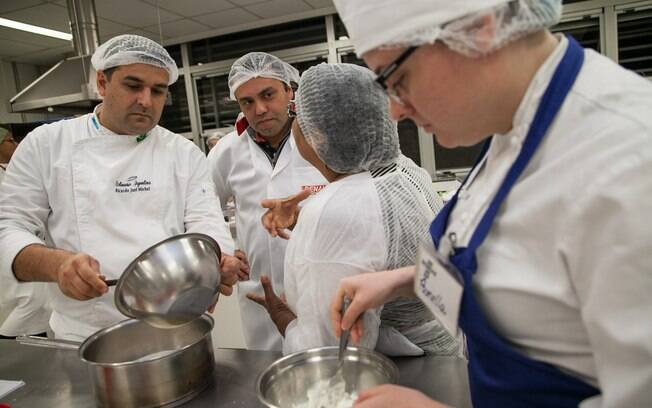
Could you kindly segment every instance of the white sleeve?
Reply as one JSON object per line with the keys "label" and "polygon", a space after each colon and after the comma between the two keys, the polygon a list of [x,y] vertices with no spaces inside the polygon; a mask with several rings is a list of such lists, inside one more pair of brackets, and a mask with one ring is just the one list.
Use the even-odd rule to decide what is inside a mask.
{"label": "white sleeve", "polygon": [[[335,346],[339,344],[339,340],[335,335],[331,324],[329,311],[330,303],[339,285],[339,281],[343,278],[372,271],[363,269],[354,265],[333,262],[331,263],[316,263],[306,264],[297,272],[304,275],[302,281],[313,283],[301,288],[298,294],[295,308],[296,320],[286,328],[285,339],[283,343],[283,353],[287,354],[311,348],[325,346]],[[364,335],[359,345],[366,348],[375,349],[380,323],[379,310],[369,310],[363,315]]]}
{"label": "white sleeve", "polygon": [[15,280],[12,269],[13,262],[18,253],[27,246],[33,244],[45,244],[46,223],[50,210],[48,195],[43,182],[43,174],[47,171],[38,147],[38,142],[35,134],[30,134],[21,143],[13,155],[0,188],[0,273],[6,278]]}
{"label": "white sleeve", "polygon": [[230,149],[226,146],[229,141],[225,139],[219,143],[209,152],[207,160],[208,160],[210,170],[210,174],[215,187],[215,192],[223,208],[225,206],[229,198],[234,195],[228,182],[229,163],[228,156]]}
{"label": "white sleeve", "polygon": [[652,150],[641,146],[634,154],[623,156],[591,175],[586,191],[578,192],[576,203],[569,211],[564,247],[568,247],[567,262],[581,305],[581,315],[590,337],[601,395],[584,401],[581,408],[598,407],[605,408],[652,407],[652,224],[649,219],[652,205]]}
{"label": "white sleeve", "polygon": [[186,207],[184,211],[184,223],[186,232],[195,232],[207,234],[215,239],[218,243],[223,254],[233,255],[235,247],[234,242],[224,218],[220,204],[216,197],[214,187],[210,177],[207,160],[199,149],[192,149],[192,154],[191,162],[193,166],[187,188],[186,197]]}

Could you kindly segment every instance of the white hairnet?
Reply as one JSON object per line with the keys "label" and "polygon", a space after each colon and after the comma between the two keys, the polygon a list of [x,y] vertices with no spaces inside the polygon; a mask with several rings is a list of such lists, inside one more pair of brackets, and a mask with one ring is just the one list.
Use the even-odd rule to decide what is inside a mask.
{"label": "white hairnet", "polygon": [[373,73],[366,68],[351,64],[320,64],[309,69],[302,75],[296,98],[297,119],[300,129],[321,160],[331,169],[339,173],[350,174],[389,165],[399,156],[399,144],[397,126],[388,116],[388,98],[381,88],[376,85]]}
{"label": "white hairnet", "polygon": [[120,66],[138,63],[152,65],[166,70],[169,74],[168,85],[174,83],[179,78],[178,69],[175,62],[171,57],[165,48],[154,41],[141,36],[128,34],[117,36],[107,41],[95,50],[91,60],[93,67],[98,71]]}
{"label": "white hairnet", "polygon": [[[438,39],[453,50],[468,56],[485,55],[525,35],[556,24],[561,16],[561,0],[468,0],[462,1],[440,0],[411,0],[396,7],[395,0],[334,0],[335,5],[346,27],[359,57],[372,49],[432,44]],[[483,30],[482,17],[493,16],[495,27],[491,30]]]}
{"label": "white hairnet", "polygon": [[278,80],[291,87],[293,82],[298,85],[300,76],[297,69],[273,55],[261,52],[251,52],[241,57],[235,61],[231,68],[228,79],[228,84],[230,92],[230,97],[235,100],[235,91],[244,83],[252,79],[260,77]]}

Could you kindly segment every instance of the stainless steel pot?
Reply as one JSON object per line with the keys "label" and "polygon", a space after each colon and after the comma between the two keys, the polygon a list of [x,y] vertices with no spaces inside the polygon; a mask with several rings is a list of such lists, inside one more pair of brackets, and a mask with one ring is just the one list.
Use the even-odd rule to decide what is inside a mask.
{"label": "stainless steel pot", "polygon": [[[214,323],[209,315],[205,315],[181,327],[170,329],[159,329],[139,320],[126,320],[96,332],[79,345],[79,357],[87,364],[97,407],[143,408],[156,407],[174,407],[190,400],[211,383],[214,366],[214,357],[211,333]],[[75,343],[44,339],[40,340],[18,340],[24,343],[52,347],[60,347],[64,348],[77,347]]]}

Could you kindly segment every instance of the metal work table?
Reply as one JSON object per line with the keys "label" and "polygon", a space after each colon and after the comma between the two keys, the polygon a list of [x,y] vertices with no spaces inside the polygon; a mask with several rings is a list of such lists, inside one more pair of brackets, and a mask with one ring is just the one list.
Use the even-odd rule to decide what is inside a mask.
{"label": "metal work table", "polygon": [[[92,407],[94,402],[86,367],[74,350],[52,349],[21,345],[11,340],[0,340],[0,380],[24,380],[26,385],[2,398],[0,402],[19,408],[61,407],[70,408]],[[240,350],[236,349],[216,349],[214,380],[212,385],[183,406],[188,407],[262,407],[258,400],[255,388],[256,377],[266,367],[282,355],[277,352]],[[421,358],[393,358],[400,371],[399,384],[415,388],[444,403],[460,408],[471,407],[465,361],[454,357],[425,357]]]}

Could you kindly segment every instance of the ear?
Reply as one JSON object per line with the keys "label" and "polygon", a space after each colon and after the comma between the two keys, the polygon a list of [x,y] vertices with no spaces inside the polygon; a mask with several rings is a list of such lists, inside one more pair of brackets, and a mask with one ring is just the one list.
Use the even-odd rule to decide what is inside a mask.
{"label": "ear", "polygon": [[478,23],[477,28],[474,33],[474,42],[476,43],[477,49],[484,53],[490,50],[494,42],[495,37],[496,33],[496,18],[495,14],[491,13],[480,18],[477,23]]}
{"label": "ear", "polygon": [[103,97],[105,97],[106,91],[106,85],[108,81],[108,79],[104,73],[103,71],[97,71],[96,76],[96,81],[97,87],[99,94]]}

